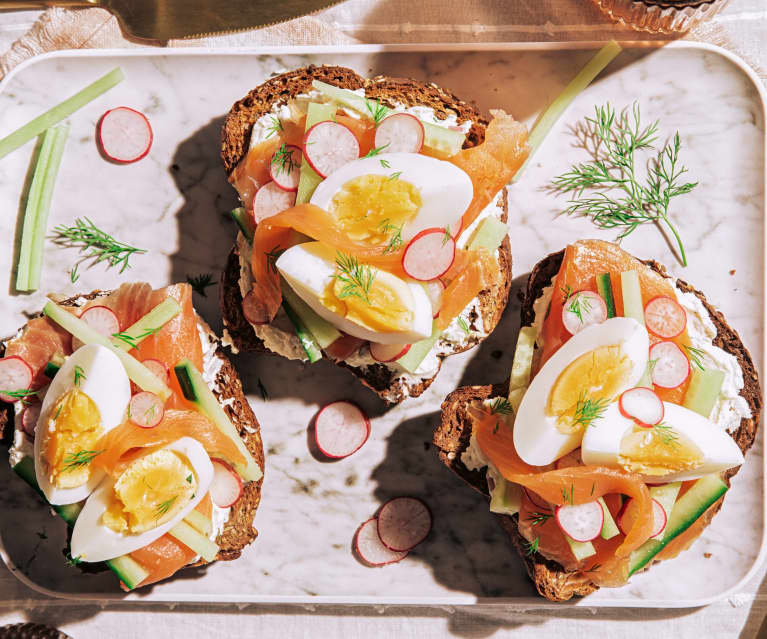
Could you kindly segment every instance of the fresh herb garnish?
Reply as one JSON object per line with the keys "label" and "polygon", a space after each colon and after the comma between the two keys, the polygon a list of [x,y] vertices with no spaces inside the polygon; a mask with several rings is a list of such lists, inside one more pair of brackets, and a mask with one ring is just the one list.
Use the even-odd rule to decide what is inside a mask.
{"label": "fresh herb garnish", "polygon": [[651,427],[658,436],[661,442],[665,445],[673,448],[677,447],[679,443],[679,439],[677,434],[672,427],[664,422],[662,422]]}
{"label": "fresh herb garnish", "polygon": [[502,397],[497,397],[492,403],[490,407],[491,411],[491,414],[498,414],[509,415],[513,413],[513,408],[511,404],[507,399]]}
{"label": "fresh herb garnish", "polygon": [[541,525],[553,517],[552,513],[532,512],[526,519],[531,522],[533,526]]}
{"label": "fresh herb garnish", "polygon": [[72,269],[70,271],[70,277],[71,283],[75,283],[79,280],[80,276],[78,272],[79,263],[76,263]]}
{"label": "fresh herb garnish", "polygon": [[578,319],[582,326],[584,323],[584,313],[590,312],[592,307],[588,296],[584,295],[575,294],[567,298],[565,302],[567,305],[567,311],[574,314]]}
{"label": "fresh herb garnish", "polygon": [[589,427],[592,423],[603,415],[609,403],[606,398],[600,398],[592,399],[587,397],[583,391],[577,400],[575,411],[573,417],[573,425],[585,428]]}
{"label": "fresh herb garnish", "polygon": [[295,169],[297,165],[294,163],[293,158],[294,148],[289,148],[284,142],[275,153],[271,160],[271,165],[277,165],[276,173],[279,175],[281,173],[289,173]]}
{"label": "fresh herb garnish", "polygon": [[470,327],[467,321],[464,317],[459,315],[457,319],[457,322],[459,326],[467,335],[471,333]]}
{"label": "fresh herb garnish", "polygon": [[532,542],[524,541],[523,544],[525,548],[525,553],[528,557],[534,554],[538,551],[540,541],[539,537],[536,537]]}
{"label": "fresh herb garnish", "polygon": [[56,413],[52,421],[56,421],[60,415],[63,407],[61,406],[63,405],[59,405]]}
{"label": "fresh herb garnish", "polygon": [[69,567],[75,567],[82,563],[80,556],[72,557],[68,551],[65,558],[65,564]]}
{"label": "fresh herb garnish", "polygon": [[88,379],[84,372],[84,369],[79,365],[75,365],[74,370],[74,384],[79,387],[83,379]]}
{"label": "fresh herb garnish", "polygon": [[193,480],[193,474],[190,473],[186,478],[187,483],[191,484]]}
{"label": "fresh herb garnish", "polygon": [[365,101],[366,107],[373,119],[376,128],[384,118],[388,115],[389,109],[384,105],[380,101],[377,97],[374,102],[366,98]]}
{"label": "fresh herb garnish", "polygon": [[657,359],[652,359],[648,360],[647,367],[647,374],[650,375],[653,371],[659,360],[656,358]]}
{"label": "fresh herb garnish", "polygon": [[170,510],[172,506],[175,502],[178,496],[173,496],[173,497],[157,505],[157,509],[156,507],[158,517],[165,515]]}
{"label": "fresh herb garnish", "polygon": [[402,225],[396,226],[398,225],[391,224],[389,218],[387,218],[380,223],[378,228],[385,234],[391,234],[388,244],[384,249],[384,254],[398,250],[403,245],[403,240],[401,235],[402,231]]}
{"label": "fresh herb garnish", "polygon": [[280,120],[277,116],[271,115],[270,117],[271,121],[271,125],[267,129],[268,132],[265,139],[268,139],[279,132],[284,130]]}
{"label": "fresh herb garnish", "polygon": [[0,390],[0,395],[4,395],[12,398],[18,400],[23,400],[28,398],[28,397],[36,395],[38,391],[27,388],[28,389],[10,390]]}
{"label": "fresh herb garnish", "polygon": [[336,265],[340,272],[332,276],[342,283],[343,287],[338,296],[341,300],[348,297],[356,297],[370,304],[369,293],[375,278],[375,274],[370,266],[360,264],[356,257],[338,252],[336,259]]}
{"label": "fresh herb garnish", "polygon": [[[674,236],[678,245],[680,262],[686,267],[687,260],[682,240],[670,217],[669,207],[671,198],[690,192],[698,183],[694,182],[681,183],[680,177],[688,170],[677,161],[682,141],[677,131],[672,142],[665,144],[651,163],[646,181],[642,183],[636,172],[636,150],[651,149],[658,135],[658,120],[642,129],[639,104],[635,102],[630,117],[626,108],[619,115],[609,103],[595,108],[595,118],[586,118],[596,139],[595,159],[590,162],[574,165],[571,170],[554,178],[553,187],[563,193],[572,193],[574,198],[565,210],[565,214],[589,217],[599,228],[620,230],[617,240],[625,238],[641,225],[647,223],[664,223]],[[583,197],[585,189],[598,189],[595,194]],[[607,192],[618,189],[619,195],[612,197]]]}
{"label": "fresh herb garnish", "polygon": [[592,567],[585,571],[583,572],[589,573],[594,572],[600,569],[601,568],[601,564],[594,564]]}
{"label": "fresh herb garnish", "polygon": [[705,351],[701,349],[694,347],[691,345],[684,345],[684,348],[691,363],[700,370],[703,371],[705,370],[702,361],[705,356]]}
{"label": "fresh herb garnish", "polygon": [[63,460],[64,465],[61,472],[66,472],[82,468],[90,464],[94,458],[104,452],[103,450],[82,450],[76,453],[71,453],[65,456]]}
{"label": "fresh herb garnish", "polygon": [[186,279],[193,289],[196,292],[203,297],[207,297],[206,292],[206,288],[216,284],[217,282],[212,279],[213,277],[212,273],[204,273],[194,276],[187,275]]}
{"label": "fresh herb garnish", "polygon": [[265,401],[268,400],[268,393],[261,379],[259,378],[257,382],[258,388],[263,400]]}
{"label": "fresh herb garnish", "polygon": [[98,228],[88,217],[75,219],[75,225],[70,227],[59,225],[54,228],[54,240],[57,244],[68,247],[76,247],[83,251],[88,251],[81,261],[93,258],[95,265],[105,260],[109,267],[120,267],[120,274],[130,267],[129,260],[134,255],[147,253],[145,249],[140,249],[118,241],[112,236]]}
{"label": "fresh herb garnish", "polygon": [[[390,145],[390,142],[379,147],[372,148],[369,152],[362,157],[366,158],[373,157],[379,154]],[[385,160],[381,160],[381,163],[384,168],[388,168],[388,162]],[[383,164],[386,163],[386,165]]]}
{"label": "fresh herb garnish", "polygon": [[269,251],[265,253],[267,261],[267,269],[277,275],[277,271],[276,262],[279,257],[284,251],[278,245],[274,247]]}
{"label": "fresh herb garnish", "polygon": [[147,328],[144,332],[137,336],[134,336],[125,332],[114,333],[111,337],[115,339],[123,342],[129,346],[130,348],[137,349],[140,341],[157,333],[161,330],[161,326],[151,328]]}
{"label": "fresh herb garnish", "polygon": [[390,168],[391,165],[390,164],[387,160],[383,159],[379,159],[379,161],[380,165],[384,168]]}
{"label": "fresh herb garnish", "polygon": [[565,504],[574,505],[574,486],[572,483],[570,487],[569,494],[567,488],[562,488],[562,494],[563,500]]}
{"label": "fresh herb garnish", "polygon": [[398,171],[394,173],[393,173],[388,177],[388,181],[398,180],[402,173],[402,171]]}
{"label": "fresh herb garnish", "polygon": [[443,246],[452,239],[452,234],[449,225],[447,225],[443,230],[444,233],[442,241],[442,246]]}

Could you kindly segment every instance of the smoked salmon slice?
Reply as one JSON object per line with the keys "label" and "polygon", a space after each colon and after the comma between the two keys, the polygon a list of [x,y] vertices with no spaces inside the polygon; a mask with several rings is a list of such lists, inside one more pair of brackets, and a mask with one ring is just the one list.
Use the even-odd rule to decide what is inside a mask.
{"label": "smoked salmon slice", "polygon": [[54,355],[71,355],[71,335],[48,318],[37,318],[29,321],[19,337],[10,340],[6,347],[5,356],[17,356],[21,358],[33,369],[33,387],[37,387],[47,382],[42,373],[46,365]]}

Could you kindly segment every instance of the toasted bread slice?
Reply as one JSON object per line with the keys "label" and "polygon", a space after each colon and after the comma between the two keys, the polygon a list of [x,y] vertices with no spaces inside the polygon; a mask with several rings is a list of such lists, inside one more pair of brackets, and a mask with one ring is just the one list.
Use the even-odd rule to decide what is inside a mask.
{"label": "toasted bread slice", "polygon": [[[488,120],[471,105],[442,88],[414,80],[383,77],[365,79],[348,68],[329,66],[309,66],[274,77],[253,90],[244,98],[233,105],[223,126],[221,155],[228,176],[248,152],[253,124],[273,108],[311,90],[312,80],[318,80],[347,89],[364,89],[366,96],[389,106],[395,103],[411,106],[421,105],[432,108],[437,118],[455,117],[458,123],[473,122],[463,148],[473,147],[483,141]],[[512,277],[511,271],[512,261],[510,242],[506,237],[498,252],[499,269],[497,281],[479,294],[479,313],[472,312],[469,318],[471,328],[478,332],[460,343],[441,340],[438,346],[438,364],[436,370],[425,376],[408,375],[381,364],[354,366],[339,361],[339,365],[349,370],[387,402],[394,403],[422,394],[435,379],[444,357],[471,349],[494,330],[506,305]],[[273,352],[255,332],[242,313],[242,293],[239,285],[241,263],[237,245],[230,254],[222,277],[221,307],[225,329],[224,342],[237,351],[252,352]],[[508,216],[508,202],[505,188],[496,199],[500,219],[506,223]],[[301,358],[300,344],[288,326],[279,340],[296,342],[293,358]]]}
{"label": "toasted bread slice", "polygon": [[[441,422],[435,430],[433,440],[443,463],[465,481],[485,496],[490,497],[484,470],[470,472],[461,461],[461,454],[467,449],[471,435],[472,425],[468,409],[473,402],[508,394],[508,382],[491,385],[462,387],[449,394],[441,406]],[[676,280],[676,287],[685,292],[691,292],[699,298],[718,331],[712,343],[736,357],[743,373],[744,386],[740,393],[750,407],[752,417],[742,419],[740,425],[731,435],[744,454],[751,447],[756,436],[762,408],[762,395],[758,376],[750,355],[737,334],[727,323],[723,315],[710,304],[702,293],[681,280]],[[585,573],[568,572],[557,562],[547,559],[539,553],[529,554],[523,544],[526,540],[517,532],[518,515],[497,515],[512,544],[523,558],[529,575],[541,595],[552,601],[563,601],[575,596],[586,595],[598,589]],[[533,304],[557,274],[563,259],[564,250],[544,258],[534,267],[529,277],[526,290],[522,293],[521,326],[531,326],[535,317]],[[668,278],[663,266],[652,260],[643,263]],[[730,479],[739,469],[735,468],[727,472],[725,478],[728,484]],[[708,523],[720,506],[707,512]]]}

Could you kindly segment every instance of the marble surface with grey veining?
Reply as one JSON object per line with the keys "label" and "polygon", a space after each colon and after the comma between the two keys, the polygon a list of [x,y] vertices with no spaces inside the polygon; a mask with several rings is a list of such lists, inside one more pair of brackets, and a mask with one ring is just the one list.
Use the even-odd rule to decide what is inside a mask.
{"label": "marble surface with grey veining", "polygon": [[[261,425],[268,458],[263,500],[255,519],[260,535],[239,561],[183,572],[171,581],[131,596],[140,600],[322,601],[467,603],[476,599],[528,605],[539,602],[521,564],[483,500],[440,465],[430,439],[443,396],[459,385],[497,382],[508,376],[518,324],[516,294],[534,262],[583,236],[611,239],[615,233],[596,230],[588,221],[559,216],[567,201],[546,188],[552,178],[586,156],[573,126],[605,100],[621,108],[638,99],[645,120],[659,119],[662,140],[680,130],[683,160],[699,186],[672,209],[688,250],[689,267],[682,268],[658,229],[647,226],[625,240],[624,247],[640,257],[659,259],[676,275],[702,288],[738,331],[763,371],[764,271],[764,110],[754,85],[738,67],[713,51],[678,49],[629,51],[570,107],[511,191],[511,231],[515,278],[511,301],[497,331],[479,348],[447,360],[438,379],[424,395],[389,409],[344,371],[324,362],[308,366],[268,356],[236,356],[235,361]],[[8,335],[41,307],[46,291],[74,292],[113,287],[127,280],[147,280],[157,287],[202,272],[220,272],[236,231],[225,213],[238,204],[218,159],[220,127],[229,105],[272,73],[310,63],[346,64],[365,74],[382,73],[434,81],[477,103],[481,109],[502,108],[531,124],[588,58],[589,51],[537,51],[293,54],[61,55],[41,59],[13,73],[0,92],[0,137],[116,65],[124,69],[126,81],[69,118],[72,128],[56,188],[49,228],[85,215],[120,239],[147,250],[123,276],[100,265],[82,271],[74,286],[68,275],[77,251],[47,243],[42,291],[29,295],[15,293],[11,274],[33,143],[0,160],[0,273],[6,288],[0,299],[0,335]],[[712,598],[736,586],[755,563],[763,533],[763,463],[761,436],[734,481],[722,513],[685,555],[634,578],[625,588],[600,591],[587,599],[589,605],[677,605]],[[81,576],[62,562],[63,522],[49,515],[33,494],[0,463],[0,534],[13,565],[40,588],[83,596],[122,597],[111,574]],[[421,496],[434,511],[434,527],[429,539],[400,564],[377,569],[362,566],[351,553],[354,531],[389,497],[402,494]],[[331,463],[314,454],[310,424],[320,405],[340,397],[358,401],[372,417],[372,436],[352,457]],[[155,137],[151,154],[136,164],[119,166],[101,159],[94,137],[96,122],[105,110],[122,104],[139,109],[151,119]],[[220,330],[215,287],[196,301],[203,317]],[[269,396],[260,395],[259,379]]]}

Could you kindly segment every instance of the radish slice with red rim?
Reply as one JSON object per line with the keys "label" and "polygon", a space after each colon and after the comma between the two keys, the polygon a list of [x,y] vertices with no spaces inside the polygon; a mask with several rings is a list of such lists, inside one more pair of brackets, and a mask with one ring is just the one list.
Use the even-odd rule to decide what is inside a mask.
{"label": "radish slice with red rim", "polygon": [[[636,521],[638,514],[638,502],[634,499],[630,497],[623,505],[618,515],[616,522],[620,531],[626,536]],[[652,498],[653,522],[653,528],[651,538],[661,534],[665,528],[667,523],[667,516],[661,504],[656,500]]]}
{"label": "radish slice with red rim", "polygon": [[297,191],[300,178],[300,169],[302,161],[302,151],[298,146],[290,145],[283,145],[273,156],[270,163],[270,175],[275,185],[281,189],[290,192]]}
{"label": "radish slice with red rim", "polygon": [[148,359],[142,360],[142,364],[167,385],[170,381],[170,373],[169,369],[165,363],[157,359],[150,358]]}
{"label": "radish slice with red rim", "polygon": [[372,566],[381,566],[399,562],[408,555],[408,551],[394,551],[386,547],[382,542],[378,534],[378,523],[376,518],[372,518],[361,525],[355,536],[354,548],[361,559],[366,563]]}
{"label": "radish slice with red rim", "polygon": [[658,395],[651,389],[644,387],[636,387],[628,390],[622,393],[619,399],[619,409],[622,414],[629,419],[633,419],[645,426],[652,426],[661,422],[664,415],[664,406],[662,401]]}
{"label": "radish slice with red rim", "polygon": [[292,191],[288,191],[281,188],[273,181],[269,181],[260,187],[256,192],[253,199],[253,214],[256,224],[267,218],[275,215],[294,206],[296,199],[296,193]]}
{"label": "radish slice with red rim", "polygon": [[675,388],[681,385],[688,377],[690,373],[690,366],[689,359],[676,343],[669,341],[661,341],[653,345],[649,351],[649,360],[653,362],[651,376],[653,384],[662,388]]}
{"label": "radish slice with red rim", "polygon": [[350,129],[340,123],[329,121],[324,121],[316,124],[307,131],[304,138],[304,154],[311,167],[319,175],[324,178],[342,166],[359,158],[360,152],[359,143]]}
{"label": "radish slice with red rim", "polygon": [[111,160],[121,163],[131,163],[139,160],[146,156],[150,149],[153,141],[153,133],[150,123],[142,113],[128,107],[123,106],[107,111],[102,117],[98,126],[98,138],[103,153]]}
{"label": "radish slice with red rim", "polygon": [[402,113],[395,113],[383,119],[377,126],[375,135],[374,144],[376,148],[380,148],[387,153],[403,152],[412,153],[417,153],[422,149],[424,138],[424,127],[420,120],[412,114]]}
{"label": "radish slice with red rim", "polygon": [[328,457],[337,459],[349,456],[361,448],[367,440],[370,433],[370,423],[366,414],[354,403],[343,400],[330,403],[321,409],[315,420],[315,436],[317,445],[321,452]]}
{"label": "radish slice with red rim", "polygon": [[456,250],[455,240],[447,234],[444,228],[430,228],[420,232],[410,241],[403,252],[402,261],[402,267],[408,276],[419,281],[428,281],[437,279],[446,273],[454,262]]}
{"label": "radish slice with red rim", "polygon": [[652,499],[654,525],[651,537],[656,537],[664,531],[667,524],[667,515],[662,505],[656,500]]}
{"label": "radish slice with red rim", "polygon": [[432,526],[432,515],[426,504],[419,499],[412,497],[397,497],[384,504],[379,513],[377,521],[377,532],[384,545],[390,549],[398,552],[409,551],[423,541],[428,535]]}
{"label": "radish slice with red rim", "polygon": [[644,316],[646,328],[652,333],[659,337],[666,339],[670,339],[678,336],[684,331],[687,322],[686,313],[683,307],[675,300],[670,297],[664,296],[659,296],[650,300],[646,305],[644,311]]}
{"label": "radish slice with red rim", "polygon": [[[116,333],[120,333],[120,324],[117,315],[109,307],[98,305],[87,308],[80,314],[80,318],[100,334],[106,337],[110,337]],[[84,344],[78,338],[72,337],[72,347],[73,351],[78,349]]]}
{"label": "radish slice with red rim", "polygon": [[228,463],[220,459],[212,458],[211,460],[213,467],[213,479],[209,490],[210,496],[213,502],[217,507],[224,508],[230,507],[238,501],[242,493],[243,485],[242,480],[239,476]]}
{"label": "radish slice with red rim", "polygon": [[36,427],[41,411],[41,403],[35,403],[27,406],[24,409],[21,416],[21,424],[23,430],[30,440],[34,441],[35,435]]}
{"label": "radish slice with red rim", "polygon": [[164,414],[164,403],[160,397],[151,392],[143,391],[133,396],[130,401],[128,411],[129,419],[136,425],[142,428],[152,428],[158,425],[162,419]]}
{"label": "radish slice with red rim", "polygon": [[600,323],[607,319],[607,307],[602,297],[597,293],[590,291],[580,291],[570,296],[563,305],[562,312],[562,320],[565,327],[570,333],[574,335],[587,326]]}
{"label": "radish slice with red rim", "polygon": [[526,496],[531,503],[535,506],[542,509],[547,510],[551,510],[551,505],[536,493],[534,491],[530,490],[523,486],[523,490]]}
{"label": "radish slice with red rim", "polygon": [[243,313],[248,322],[255,325],[263,325],[268,324],[271,320],[266,306],[254,291],[249,291],[246,295],[242,302],[243,308]]}
{"label": "radish slice with red rim", "polygon": [[391,362],[396,360],[403,356],[409,351],[411,344],[380,344],[370,342],[370,351],[372,358],[379,362]]}
{"label": "radish slice with red rim", "polygon": [[425,291],[431,303],[433,312],[433,318],[435,318],[439,315],[443,302],[443,296],[446,286],[439,278],[431,281],[424,282],[423,285]]}
{"label": "radish slice with red rim", "polygon": [[[0,359],[0,390],[12,392],[28,390],[32,382],[33,376],[33,370],[21,357],[15,356],[10,356]],[[21,398],[10,395],[0,393],[0,400],[9,403],[14,403]]]}
{"label": "radish slice with red rim", "polygon": [[575,541],[584,542],[591,541],[600,535],[604,521],[604,511],[598,500],[578,505],[562,505],[557,507],[555,511],[555,517],[558,524],[565,533]]}

